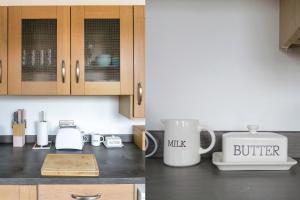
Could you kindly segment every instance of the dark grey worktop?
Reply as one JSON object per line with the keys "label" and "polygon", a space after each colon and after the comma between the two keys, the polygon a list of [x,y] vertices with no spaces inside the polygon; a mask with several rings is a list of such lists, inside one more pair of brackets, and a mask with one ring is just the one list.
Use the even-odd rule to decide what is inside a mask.
{"label": "dark grey worktop", "polygon": [[200,164],[192,167],[184,168],[177,168],[169,167],[164,165],[162,159],[157,158],[155,159],[146,159],[146,164],[147,168],[146,175],[146,183],[147,187],[146,198],[148,200],[298,200],[300,196],[300,164],[295,166],[289,171],[238,171],[224,172],[220,171],[212,164],[210,159],[206,158],[202,160]]}
{"label": "dark grey worktop", "polygon": [[[27,144],[22,148],[13,148],[11,144],[0,144],[0,184],[139,184],[145,182],[145,164],[144,153],[137,148],[133,143],[126,143],[123,148],[108,149],[103,146],[99,147],[94,147],[89,144],[85,144],[83,151],[74,151],[56,150],[53,146],[51,150],[32,150],[33,144]],[[95,154],[97,159],[100,170],[100,174],[99,177],[43,177],[40,172],[45,156],[50,153],[90,153]]]}

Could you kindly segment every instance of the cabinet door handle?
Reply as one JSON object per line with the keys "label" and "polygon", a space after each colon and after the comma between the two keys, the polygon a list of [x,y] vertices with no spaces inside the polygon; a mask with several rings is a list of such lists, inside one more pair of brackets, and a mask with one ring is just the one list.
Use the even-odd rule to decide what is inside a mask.
{"label": "cabinet door handle", "polygon": [[0,60],[0,85],[2,82],[2,78],[3,74],[2,76],[3,72],[2,65],[2,60]]}
{"label": "cabinet door handle", "polygon": [[62,76],[62,82],[65,83],[66,70],[65,66],[65,62],[63,59],[62,64],[62,70],[61,68],[62,72],[61,70]]}
{"label": "cabinet door handle", "polygon": [[79,83],[80,75],[80,71],[79,60],[77,60],[76,63],[76,83]]}
{"label": "cabinet door handle", "polygon": [[141,105],[143,98],[143,90],[142,85],[139,81],[138,85],[138,89],[137,87],[138,91],[138,97],[137,95],[138,101],[138,105]]}
{"label": "cabinet door handle", "polygon": [[101,196],[99,193],[93,196],[85,196],[73,194],[70,196],[74,199],[79,200],[96,200],[101,198]]}

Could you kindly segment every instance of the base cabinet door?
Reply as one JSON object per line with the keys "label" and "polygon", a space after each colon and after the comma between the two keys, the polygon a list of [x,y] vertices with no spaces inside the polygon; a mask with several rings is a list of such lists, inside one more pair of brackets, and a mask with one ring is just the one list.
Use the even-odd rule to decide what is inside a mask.
{"label": "base cabinet door", "polygon": [[135,190],[135,186],[130,184],[110,185],[103,185],[38,185],[38,199],[43,200],[67,200],[80,199],[80,197],[84,197],[88,198],[95,199],[97,198],[92,198],[98,195],[101,196],[98,200],[134,200]]}
{"label": "base cabinet door", "polygon": [[0,190],[1,198],[5,199],[14,200],[19,200],[19,186],[14,186],[6,185],[4,186],[0,186]]}
{"label": "base cabinet door", "polygon": [[6,200],[37,200],[37,191],[36,186],[26,185],[1,185],[0,188],[1,199]]}
{"label": "base cabinet door", "polygon": [[37,186],[35,185],[20,185],[19,188],[20,200],[37,200]]}

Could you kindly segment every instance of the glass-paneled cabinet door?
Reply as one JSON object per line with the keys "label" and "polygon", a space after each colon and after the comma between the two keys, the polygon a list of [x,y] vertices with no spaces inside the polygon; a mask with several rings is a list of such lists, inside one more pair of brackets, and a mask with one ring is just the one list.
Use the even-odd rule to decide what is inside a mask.
{"label": "glass-paneled cabinet door", "polygon": [[71,91],[72,95],[133,95],[133,10],[132,6],[76,6],[71,8]]}
{"label": "glass-paneled cabinet door", "polygon": [[7,8],[5,7],[0,7],[0,95],[6,95],[7,93]]}
{"label": "glass-paneled cabinet door", "polygon": [[8,71],[8,93],[15,95],[70,95],[70,7],[64,6],[49,6],[41,7],[35,6],[33,7],[13,7],[9,8],[9,22],[8,26],[9,36],[8,44],[9,48],[8,57],[9,62]]}

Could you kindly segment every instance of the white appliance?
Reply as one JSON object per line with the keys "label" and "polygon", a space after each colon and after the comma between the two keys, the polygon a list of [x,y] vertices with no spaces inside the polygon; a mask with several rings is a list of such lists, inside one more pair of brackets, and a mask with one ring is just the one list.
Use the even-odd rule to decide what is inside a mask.
{"label": "white appliance", "polygon": [[[207,128],[201,126],[198,120],[188,119],[170,119],[166,120],[161,120],[165,128],[164,141],[164,156],[163,158],[166,165],[178,167],[190,166],[200,163],[201,154],[209,152],[214,147],[215,143],[215,135],[213,131]],[[206,130],[210,134],[211,138],[211,143],[208,148],[204,149],[201,146],[200,136],[200,132]]]}
{"label": "white appliance", "polygon": [[67,149],[82,150],[84,145],[84,141],[83,136],[79,128],[75,127],[60,127],[56,136],[56,144],[55,142],[56,149]]}

